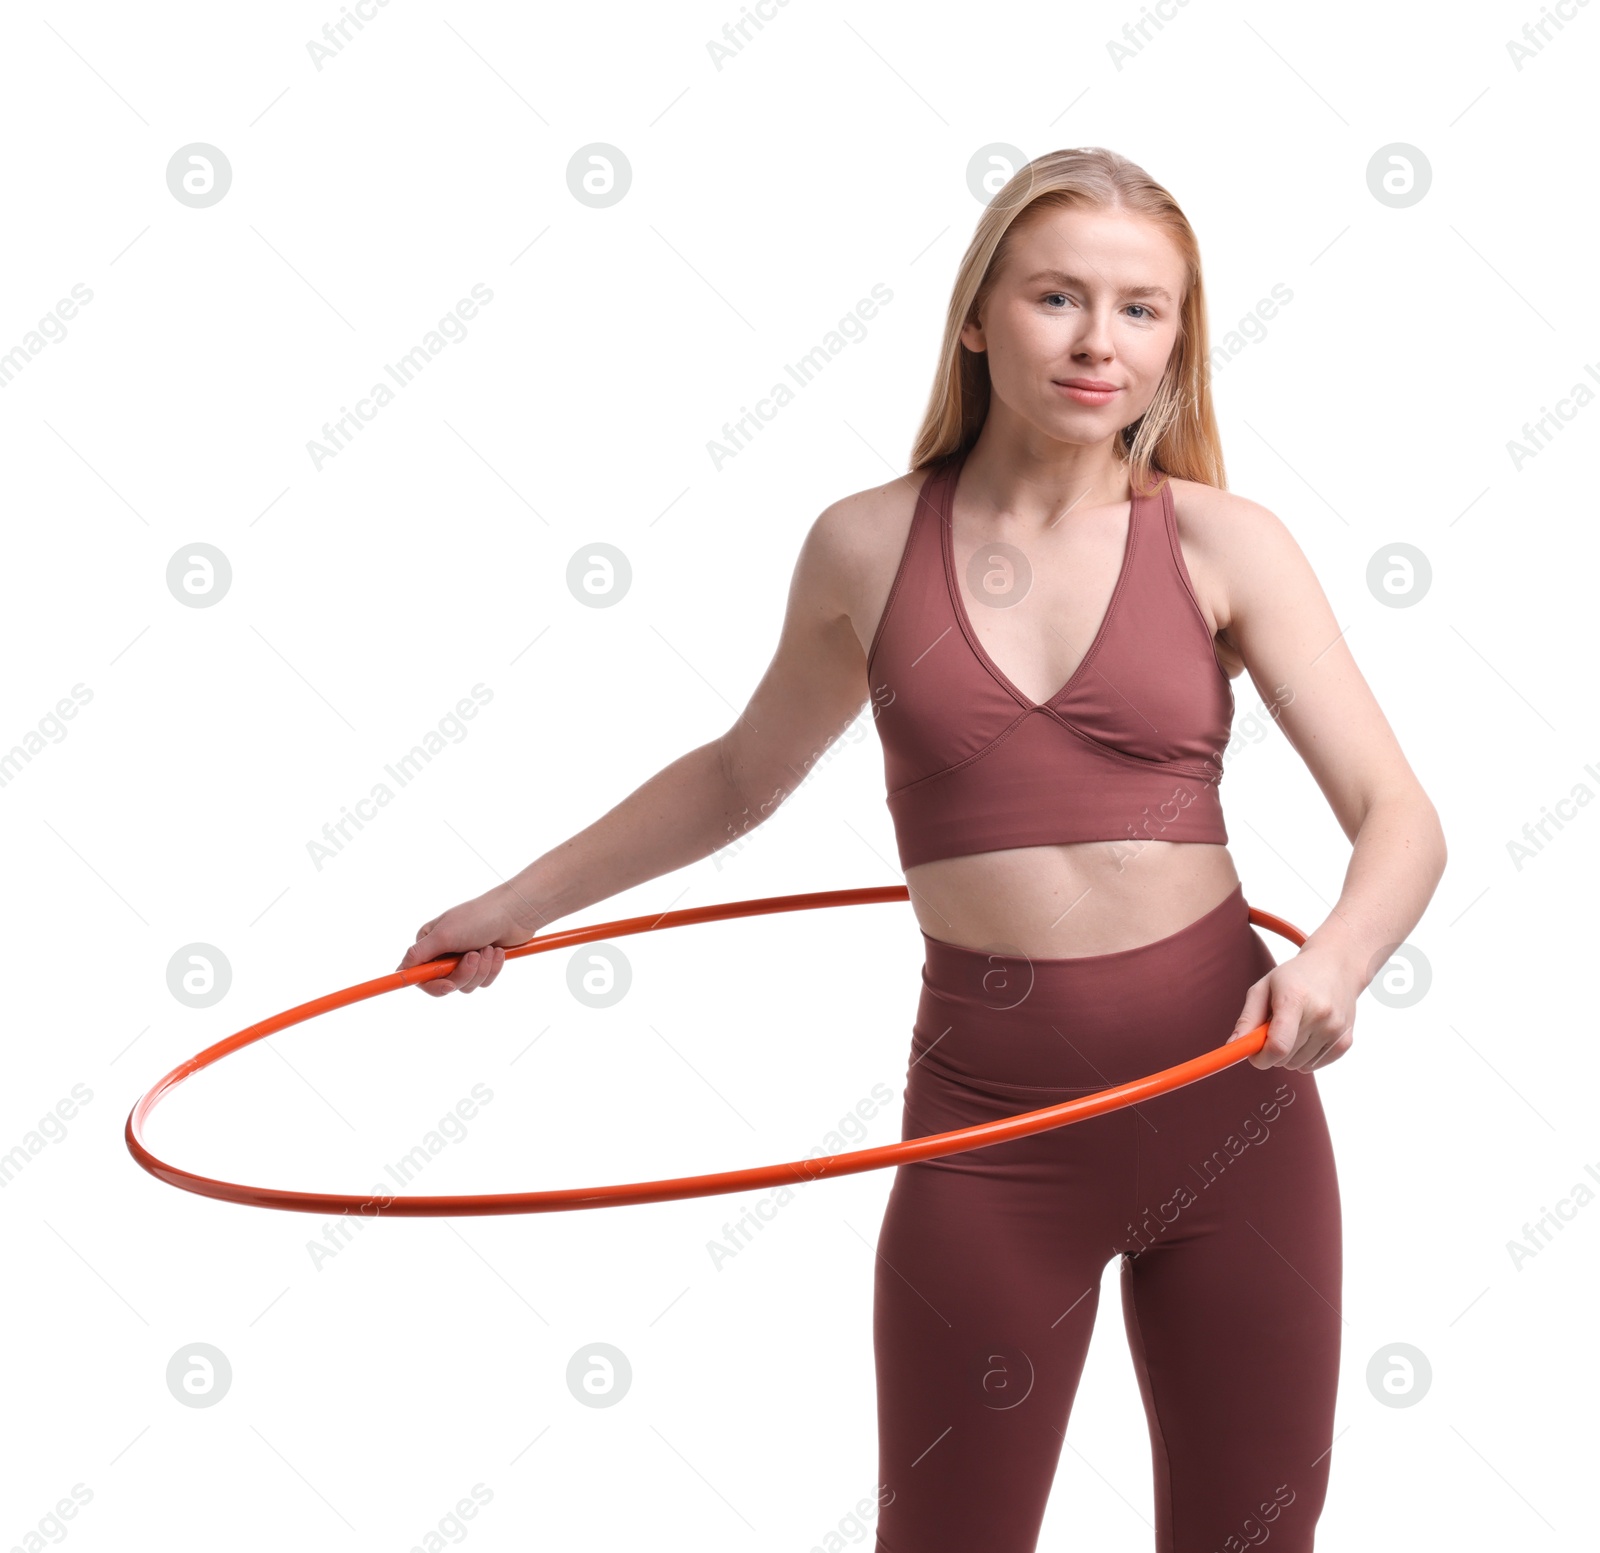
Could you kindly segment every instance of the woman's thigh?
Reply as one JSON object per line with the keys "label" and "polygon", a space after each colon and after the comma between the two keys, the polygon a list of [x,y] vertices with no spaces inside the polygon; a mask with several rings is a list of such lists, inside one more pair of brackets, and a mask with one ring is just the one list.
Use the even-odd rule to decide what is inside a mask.
{"label": "woman's thigh", "polygon": [[1228,1553],[1266,1540],[1283,1553],[1310,1551],[1328,1483],[1341,1342],[1341,1210],[1332,1149],[1313,1074],[1243,1065],[1210,1079],[1204,1105],[1185,1091],[1159,1098],[1149,1109],[1161,1132],[1141,1141],[1142,1213],[1135,1248],[1121,1267],[1124,1319],[1151,1437],[1158,1550]]}
{"label": "woman's thigh", "polygon": [[[948,1549],[1028,1553],[1035,1545],[1095,1320],[1099,1286],[1127,1193],[1116,1190],[1116,1175],[1131,1177],[1133,1150],[1129,1118],[1117,1113],[1076,1126],[1075,1149],[1049,1134],[898,1168],[880,1232],[875,1270],[874,1330],[879,1430],[879,1549],[919,1553]],[[921,1136],[1030,1109],[1069,1095],[1005,1102],[969,1094],[943,1080],[919,1081],[912,1098],[920,1113],[907,1136]]]}

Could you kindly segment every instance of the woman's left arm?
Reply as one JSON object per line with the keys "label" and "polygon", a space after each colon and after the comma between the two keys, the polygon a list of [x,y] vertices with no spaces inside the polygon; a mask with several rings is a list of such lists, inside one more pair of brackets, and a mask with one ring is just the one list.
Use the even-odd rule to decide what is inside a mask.
{"label": "woman's left arm", "polygon": [[1209,488],[1187,486],[1202,497],[1186,504],[1193,515],[1189,531],[1221,611],[1227,637],[1241,655],[1251,679],[1326,798],[1354,849],[1338,901],[1296,955],[1251,987],[1232,1040],[1270,1019],[1267,1043],[1248,1059],[1253,1065],[1309,1071],[1335,1060],[1351,1047],[1357,997],[1419,921],[1442,875],[1448,855],[1440,820],[1348,648],[1316,575],[1292,535],[1272,512],[1246,499]]}

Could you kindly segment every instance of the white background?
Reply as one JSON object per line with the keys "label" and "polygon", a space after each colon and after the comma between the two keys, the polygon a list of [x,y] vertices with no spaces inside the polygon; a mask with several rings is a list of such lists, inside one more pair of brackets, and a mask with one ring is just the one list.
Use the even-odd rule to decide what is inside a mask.
{"label": "white background", "polygon": [[[9,6],[2,19],[5,237],[0,352],[23,348],[0,396],[6,555],[0,752],[51,729],[0,790],[9,1004],[0,1081],[0,1148],[27,1156],[6,1182],[0,1546],[197,1549],[480,1547],[810,1548],[872,1537],[850,1514],[876,1481],[871,1272],[888,1171],[811,1185],[719,1271],[706,1247],[754,1198],[723,1197],[585,1213],[381,1222],[318,1267],[319,1219],[216,1202],[163,1185],[133,1164],[122,1127],[136,1097],[184,1058],[275,1011],[391,970],[423,920],[517,871],[734,719],[770,659],[799,542],[824,505],[905,471],[957,263],[980,212],[967,171],[980,148],[1109,145],[1172,190],[1200,234],[1215,342],[1280,284],[1293,299],[1215,375],[1230,487],[1276,511],[1298,538],[1447,832],[1451,865],[1412,942],[1433,980],[1409,1008],[1363,996],[1351,1054],[1319,1074],[1344,1190],[1346,1275],[1338,1437],[1318,1548],[1574,1546],[1590,1525],[1600,1204],[1587,1205],[1518,1270],[1506,1244],[1600,1165],[1592,997],[1579,992],[1600,820],[1585,806],[1519,869],[1506,844],[1580,784],[1596,793],[1594,403],[1518,468],[1510,445],[1600,364],[1593,286],[1594,13],[1583,9],[1518,69],[1506,47],[1540,7],[1187,5],[1117,66],[1107,46],[1142,7],[1000,5],[934,19],[920,6],[792,0],[718,70],[707,48],[739,6],[455,7],[394,0],[317,69],[308,50],[338,6]],[[685,1174],[799,1157],[881,1082],[893,1090],[862,1141],[895,1139],[921,950],[910,907],[892,904],[678,929],[624,940],[632,989],[603,1011],[568,993],[564,955],[520,959],[484,997],[393,994],[260,1041],[169,1096],[150,1127],[155,1152],[197,1170],[282,1186],[363,1191],[480,1081],[494,1097],[415,1189],[491,1192]],[[748,845],[590,908],[582,922],[769,894],[899,883],[876,736],[866,718]],[[1111,1277],[1039,1547],[1150,1547],[1151,1457]],[[1337,896],[1350,848],[1305,769],[1276,730],[1235,746],[1221,794],[1248,900],[1313,930]],[[493,698],[426,771],[319,870],[306,845],[481,682]],[[720,471],[707,446],[880,282],[894,295],[855,342]],[[493,302],[320,471],[307,445],[479,283]],[[627,554],[632,588],[614,608],[584,608],[566,587],[570,558],[600,540]],[[565,1382],[572,1355],[598,1341],[627,1354],[634,1379],[617,1406],[580,1407]],[[169,1359],[202,1341],[228,1356],[232,1386],[214,1407],[182,1407],[166,1386]],[[620,148],[633,171],[626,198],[596,210],[568,192],[568,162],[592,141]],[[1433,170],[1425,199],[1394,209],[1368,191],[1368,161],[1391,141],[1416,146]],[[168,561],[198,542],[227,555],[232,587],[212,608],[185,608],[167,588]],[[168,991],[168,962],[186,944],[215,945],[232,969],[228,995],[196,1010]],[[168,160],[193,141],[225,153],[232,187],[205,209],[168,192]],[[1402,540],[1431,561],[1428,595],[1395,609],[1367,587],[1371,557]],[[1366,1366],[1401,1341],[1428,1356],[1432,1386],[1413,1407],[1379,1405]],[[75,284],[93,292],[59,340],[28,355],[29,335]],[[76,1083],[93,1095],[51,1143],[28,1139]],[[475,1483],[493,1494],[474,1520],[448,1520]],[[93,693],[71,722],[48,721],[75,684]],[[70,1522],[50,1516],[76,1483],[92,1496]]]}

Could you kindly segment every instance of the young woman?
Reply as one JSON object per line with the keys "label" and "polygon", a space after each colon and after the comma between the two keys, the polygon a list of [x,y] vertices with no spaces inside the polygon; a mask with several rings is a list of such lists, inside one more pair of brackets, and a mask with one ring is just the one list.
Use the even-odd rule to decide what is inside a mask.
{"label": "young woman", "polygon": [[[1065,1129],[898,1168],[880,1234],[873,1310],[879,1410],[880,1551],[1020,1553],[1035,1546],[1109,1261],[1118,1257],[1126,1330],[1150,1428],[1160,1553],[1211,1553],[1271,1539],[1278,1553],[1311,1549],[1328,1479],[1340,1344],[1341,1224],[1334,1158],[1313,1072],[1349,1051],[1357,996],[1420,918],[1446,863],[1440,822],[1359,671],[1305,556],[1273,513],[1227,491],[1207,379],[1207,332],[1197,239],[1171,194],[1122,156],[1093,148],[1049,153],[1020,170],[985,210],[957,275],[935,385],[906,476],[842,500],[819,515],[801,547],[778,649],[742,717],[510,881],[422,926],[401,967],[468,950],[453,974],[422,986],[431,996],[490,985],[510,947],[571,912],[705,856],[773,809],[870,700],[884,749],[889,810],[926,953],[904,1098],[902,1137],[923,1136],[1038,1108],[1172,1065],[1271,1019],[1263,1051],[1199,1084]],[[1354,849],[1339,901],[1298,952],[1279,966],[1255,930],[1227,847],[1217,783],[1243,669],[1317,782]]]}

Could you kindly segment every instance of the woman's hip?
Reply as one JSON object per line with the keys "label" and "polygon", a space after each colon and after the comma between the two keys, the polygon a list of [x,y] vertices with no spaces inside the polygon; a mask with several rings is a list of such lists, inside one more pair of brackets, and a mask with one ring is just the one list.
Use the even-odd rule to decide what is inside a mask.
{"label": "woman's hip", "polygon": [[1249,986],[1273,969],[1273,955],[1251,924],[1241,884],[1216,906],[1164,939],[1106,954],[1050,959],[969,948],[924,935],[925,956],[907,1080],[914,1086],[919,1070],[992,1095],[1057,1090],[1062,1098],[1115,1085],[1168,1067],[1220,1045],[1233,1030]]}
{"label": "woman's hip", "polygon": [[[927,951],[905,1086],[902,1138],[925,1137],[1041,1109],[1161,1071],[1224,1044],[1238,1020],[1249,987],[1274,967],[1272,953],[1251,924],[1240,887],[1217,906],[1172,935],[1132,949],[1095,956],[1047,959],[991,954],[926,937]],[[1021,1138],[909,1167],[923,1180],[986,1182],[996,1190],[1068,1192],[1084,1209],[1111,1213],[1119,1236],[1148,1191],[1189,1192],[1208,1206],[1186,1216],[1185,1232],[1199,1232],[1230,1203],[1267,1191],[1268,1176],[1284,1173],[1329,1204],[1338,1202],[1331,1143],[1314,1074],[1240,1060],[1214,1074],[1132,1106]],[[1273,1170],[1228,1168],[1246,1155],[1271,1155]]]}

